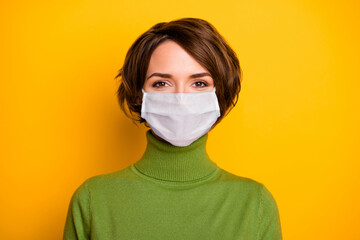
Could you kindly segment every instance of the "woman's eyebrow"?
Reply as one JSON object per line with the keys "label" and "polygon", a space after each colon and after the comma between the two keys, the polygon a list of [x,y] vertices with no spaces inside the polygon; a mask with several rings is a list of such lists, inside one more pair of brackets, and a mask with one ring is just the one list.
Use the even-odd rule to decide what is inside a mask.
{"label": "woman's eyebrow", "polygon": [[[147,79],[149,79],[154,76],[156,76],[164,78],[171,78],[172,76],[171,74],[161,73],[154,73],[150,75]],[[212,76],[208,73],[204,72],[203,73],[199,73],[193,74],[189,77],[191,78],[197,78],[207,76],[211,77]]]}
{"label": "woman's eyebrow", "polygon": [[212,76],[208,73],[204,72],[205,73],[200,73],[194,74],[189,77],[193,78],[197,78],[207,76],[211,77]]}

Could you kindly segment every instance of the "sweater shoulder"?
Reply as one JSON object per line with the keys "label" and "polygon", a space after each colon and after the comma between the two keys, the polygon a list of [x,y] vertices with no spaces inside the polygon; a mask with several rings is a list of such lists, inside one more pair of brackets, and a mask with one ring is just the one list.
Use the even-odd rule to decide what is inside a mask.
{"label": "sweater shoulder", "polygon": [[103,188],[104,187],[113,185],[120,182],[123,183],[130,182],[133,180],[137,179],[137,178],[130,169],[130,166],[124,168],[123,169],[108,173],[92,176],[86,179],[82,185],[86,185],[89,189]]}
{"label": "sweater shoulder", "polygon": [[221,173],[221,177],[220,177],[219,181],[227,182],[231,184],[234,184],[247,186],[251,188],[255,188],[259,190],[261,190],[264,186],[264,184],[258,181],[251,178],[246,177],[237,175],[233,173],[227,171],[223,169],[220,169]]}
{"label": "sweater shoulder", "polygon": [[272,196],[270,192],[267,187],[263,183],[248,177],[240,176],[222,169],[220,169],[221,171],[221,175],[219,179],[218,178],[218,182],[234,190],[237,190],[242,192],[246,192],[249,194],[256,196],[260,199],[262,195],[269,196],[268,199]]}
{"label": "sweater shoulder", "polygon": [[238,192],[245,193],[245,192],[250,196],[254,196],[262,204],[264,208],[277,210],[277,206],[274,198],[272,194],[266,186],[262,183],[253,179],[236,175],[225,170],[221,169],[222,173],[219,180],[222,184],[227,186],[227,188],[231,188],[233,192]]}

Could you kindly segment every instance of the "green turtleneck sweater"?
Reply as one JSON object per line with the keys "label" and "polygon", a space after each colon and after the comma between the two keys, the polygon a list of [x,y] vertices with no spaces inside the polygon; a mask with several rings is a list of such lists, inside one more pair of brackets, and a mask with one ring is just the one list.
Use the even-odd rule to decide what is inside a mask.
{"label": "green turtleneck sweater", "polygon": [[88,179],[77,188],[70,201],[64,232],[64,239],[121,240],[179,240],[231,240],[235,239],[248,240],[277,240],[282,239],[279,215],[276,203],[271,194],[264,185],[251,179],[234,175],[218,167],[208,156],[206,152],[206,142],[209,134],[206,134],[188,146],[184,147],[177,147],[157,139],[153,136],[149,130],[146,134],[147,140],[147,146],[144,154],[139,161],[121,170],[112,173],[95,176]]}

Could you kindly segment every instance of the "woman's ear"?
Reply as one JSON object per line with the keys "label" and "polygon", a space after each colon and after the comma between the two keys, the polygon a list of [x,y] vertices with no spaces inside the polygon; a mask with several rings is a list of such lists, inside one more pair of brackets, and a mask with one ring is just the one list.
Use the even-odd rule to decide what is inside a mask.
{"label": "woman's ear", "polygon": [[142,96],[143,95],[139,96],[140,95],[136,96],[135,101],[135,105],[137,106],[141,106],[142,102]]}

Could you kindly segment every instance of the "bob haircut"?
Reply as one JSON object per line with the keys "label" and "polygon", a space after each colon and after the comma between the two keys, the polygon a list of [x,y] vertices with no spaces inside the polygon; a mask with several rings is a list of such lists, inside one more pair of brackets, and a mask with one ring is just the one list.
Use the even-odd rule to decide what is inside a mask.
{"label": "bob haircut", "polygon": [[224,38],[218,32],[213,25],[203,19],[193,18],[182,18],[168,22],[163,22],[156,24],[138,38],[132,45],[128,51],[123,65],[115,79],[121,77],[121,83],[116,94],[121,108],[127,116],[135,122],[143,123],[147,126],[146,120],[141,117],[142,90],[151,56],[153,52],[159,44],[166,40],[171,40],[177,43],[206,69],[207,69],[213,78],[220,109],[221,116],[218,118],[213,127],[221,121],[223,117],[227,115],[237,102],[239,93],[241,89],[241,81],[242,73],[236,53],[230,47]]}

